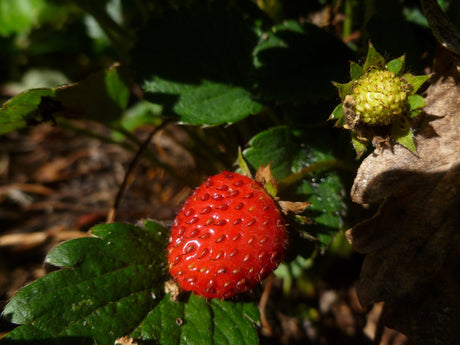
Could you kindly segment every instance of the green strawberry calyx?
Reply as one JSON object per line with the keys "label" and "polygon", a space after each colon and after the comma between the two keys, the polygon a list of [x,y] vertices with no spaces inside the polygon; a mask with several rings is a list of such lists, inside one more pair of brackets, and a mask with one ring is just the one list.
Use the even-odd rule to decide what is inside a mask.
{"label": "green strawberry calyx", "polygon": [[425,105],[425,99],[416,93],[430,76],[426,75],[416,76],[409,73],[404,73],[405,56],[386,62],[370,43],[368,53],[365,63],[361,66],[351,61],[350,68],[351,81],[344,84],[334,82],[342,101],[331,114],[330,119],[336,120],[336,126],[345,128],[351,131],[352,142],[358,158],[363,154],[370,142],[377,143],[381,142],[387,145],[393,141],[397,142],[416,154],[416,150],[410,121],[413,117],[417,116]]}

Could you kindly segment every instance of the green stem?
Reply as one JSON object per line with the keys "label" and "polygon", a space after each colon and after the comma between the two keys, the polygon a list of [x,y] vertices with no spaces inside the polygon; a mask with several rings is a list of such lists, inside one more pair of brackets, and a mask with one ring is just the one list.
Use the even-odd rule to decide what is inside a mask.
{"label": "green stem", "polygon": [[[63,118],[58,118],[57,122],[62,127],[70,129],[75,132],[89,137],[95,138],[103,142],[111,144],[115,144],[120,146],[125,149],[133,152],[137,152],[143,143],[139,139],[135,139],[137,147],[133,146],[128,143],[124,142],[119,142],[109,137],[98,134],[84,128],[76,126],[69,121]],[[191,184],[188,179],[185,179],[181,176],[170,166],[164,163],[157,159],[155,155],[149,150],[142,150],[143,156],[149,160],[156,165],[160,166],[162,168],[172,177],[178,181],[186,185],[191,186]]]}
{"label": "green stem", "polygon": [[139,161],[143,154],[147,149],[153,137],[168,124],[168,121],[164,121],[161,125],[157,126],[149,135],[147,138],[138,149],[135,155],[129,165],[125,173],[125,176],[120,186],[113,204],[112,208],[109,213],[107,219],[107,223],[110,223],[114,221],[115,217],[116,210],[117,210],[123,195],[127,187],[129,179],[131,176],[135,167],[137,166]]}
{"label": "green stem", "polygon": [[141,140],[140,140],[132,133],[119,124],[108,124],[109,128],[123,135],[124,136],[137,146],[141,146],[142,144]]}
{"label": "green stem", "polygon": [[354,0],[345,0],[344,8],[345,20],[344,18],[342,37],[345,38],[349,36],[352,32],[353,26],[353,4]]}
{"label": "green stem", "polygon": [[345,164],[339,160],[328,160],[326,161],[318,162],[305,167],[301,171],[292,174],[287,177],[279,182],[278,185],[279,191],[287,188],[298,182],[304,178],[308,175],[319,170],[325,169],[338,168],[346,168]]}
{"label": "green stem", "polygon": [[62,118],[57,118],[56,120],[58,125],[71,130],[78,134],[97,139],[104,143],[115,144],[120,146],[127,150],[132,151],[136,151],[136,147],[124,142],[119,142],[109,137],[98,134],[91,131],[87,129],[76,126],[66,119]]}

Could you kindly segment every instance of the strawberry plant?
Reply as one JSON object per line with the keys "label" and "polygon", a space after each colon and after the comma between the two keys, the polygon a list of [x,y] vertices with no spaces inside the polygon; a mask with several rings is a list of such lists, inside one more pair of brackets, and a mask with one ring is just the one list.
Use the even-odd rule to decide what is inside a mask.
{"label": "strawberry plant", "polygon": [[[11,298],[2,292],[2,323],[7,330],[0,329],[0,344],[245,344],[302,342],[315,344],[356,343],[378,342],[379,333],[365,334],[359,322],[354,333],[327,331],[333,311],[338,325],[347,318],[337,310],[366,314],[368,310],[351,301],[356,310],[328,307],[327,291],[350,289],[358,280],[358,299],[366,306],[389,299],[391,308],[383,314],[394,316],[384,323],[424,342],[423,327],[405,324],[407,310],[394,312],[404,297],[414,306],[417,284],[410,275],[411,285],[387,295],[406,272],[398,268],[395,278],[388,273],[401,257],[382,258],[386,265],[379,269],[374,251],[387,246],[398,236],[393,228],[423,228],[413,215],[424,214],[424,224],[439,224],[413,199],[420,195],[436,201],[425,189],[414,190],[413,186],[432,186],[438,178],[454,188],[445,187],[449,204],[438,208],[448,215],[456,200],[455,173],[439,177],[456,151],[456,133],[431,124],[424,107],[448,121],[456,109],[458,37],[454,27],[434,1],[369,1],[363,5],[355,1],[143,1],[80,1],[24,0],[0,5],[0,41],[5,48],[0,57],[0,91],[4,102],[0,110],[0,141],[4,143],[37,128],[67,129],[74,135],[123,148],[131,157],[130,164],[115,164],[123,173],[102,221],[72,239],[58,243],[44,258],[46,273],[17,291]],[[151,211],[141,213],[134,220],[117,213],[128,188],[142,179],[145,199],[149,201],[152,193],[160,194],[176,217],[164,216]],[[35,172],[34,181],[42,181],[40,193],[47,195],[63,181],[50,180],[45,169]],[[355,270],[340,269],[363,261],[348,244],[367,256],[360,279]],[[410,233],[386,252],[405,242],[423,249],[419,235]],[[431,172],[433,152],[425,147],[443,147],[438,166]],[[391,228],[389,238],[374,232],[387,224],[374,224],[385,216]],[[442,77],[423,94],[431,72]],[[0,205],[18,194],[0,191]],[[443,9],[455,9],[454,2],[441,1]],[[426,140],[449,137],[438,145]],[[370,273],[385,270],[385,280]],[[85,173],[74,183],[83,188]],[[15,186],[35,187],[20,180]],[[158,189],[156,181],[169,177]],[[404,167],[401,177],[390,178]],[[135,170],[142,161],[148,168]]]}

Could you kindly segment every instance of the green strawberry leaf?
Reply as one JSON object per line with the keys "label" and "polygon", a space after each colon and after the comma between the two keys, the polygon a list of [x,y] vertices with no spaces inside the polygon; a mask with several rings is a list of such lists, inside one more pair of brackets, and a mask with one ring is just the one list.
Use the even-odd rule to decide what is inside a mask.
{"label": "green strawberry leaf", "polygon": [[212,321],[212,311],[207,303],[206,299],[198,297],[192,294],[187,302],[184,306],[184,315],[187,320],[182,331],[181,338],[181,344],[204,345],[213,345],[213,332],[211,332],[213,324]]}
{"label": "green strawberry leaf", "polygon": [[119,68],[117,66],[90,75],[87,79],[75,84],[59,87],[55,89],[55,100],[68,112],[72,113],[72,116],[76,116],[87,118],[104,123],[112,123],[120,120],[128,104],[130,94],[128,82]]}
{"label": "green strawberry leaf", "polygon": [[258,344],[258,335],[254,326],[259,320],[259,312],[255,303],[247,302],[236,302],[214,299],[209,302],[204,298],[191,294],[186,302],[174,302],[167,296],[153,309],[138,328],[130,336],[145,342],[150,341],[163,345],[188,344],[206,345],[221,344],[252,345]]}
{"label": "green strawberry leaf", "polygon": [[[262,107],[252,94],[254,69],[252,51],[258,40],[254,28],[254,21],[247,15],[242,15],[236,7],[227,6],[222,2],[211,2],[206,6],[183,8],[179,11],[167,10],[158,18],[153,18],[146,28],[139,33],[139,40],[132,52],[132,67],[136,70],[138,79],[145,92],[146,99],[164,106],[164,114],[178,118],[181,123],[209,126],[236,122],[252,114],[260,112]],[[257,11],[256,7],[251,9]]]}
{"label": "green strawberry leaf", "polygon": [[259,344],[258,335],[254,323],[259,322],[259,311],[257,306],[255,303],[245,302],[236,303],[231,301],[225,301],[217,299],[212,299],[210,305],[212,311],[214,327],[214,344],[227,344],[231,345],[235,344],[248,345]]}
{"label": "green strawberry leaf", "polygon": [[281,126],[260,133],[250,140],[249,147],[242,153],[250,166],[257,167],[261,164],[267,165],[270,161],[273,174],[279,181],[279,187],[283,189],[280,194],[281,200],[300,201],[311,201],[311,206],[306,209],[303,214],[313,220],[315,224],[306,226],[305,230],[309,233],[320,238],[322,245],[328,245],[330,238],[341,228],[344,199],[343,186],[335,168],[341,165],[335,158],[330,146],[333,141],[332,136],[326,129],[311,129],[295,130],[286,126]]}
{"label": "green strawberry leaf", "polygon": [[145,82],[144,89],[150,99],[157,99],[154,97],[149,97],[148,94],[157,94],[168,95],[174,98],[175,103],[165,110],[170,111],[170,115],[179,115],[182,123],[194,125],[198,125],[202,124],[207,126],[225,124],[231,124],[243,119],[249,115],[259,113],[262,109],[262,105],[252,99],[252,94],[242,87],[232,86],[228,84],[209,81],[204,80],[195,85],[176,82],[172,82],[155,77],[152,81]]}
{"label": "green strawberry leaf", "polygon": [[258,344],[258,335],[254,326],[259,320],[258,308],[253,302],[209,301],[191,294],[186,301],[173,302],[164,292],[164,282],[168,277],[164,255],[166,239],[168,231],[157,223],[146,220],[142,227],[118,223],[99,225],[92,229],[93,237],[77,239],[62,243],[48,254],[46,262],[62,269],[49,274],[20,290],[5,308],[4,315],[14,323],[22,324],[0,340],[0,345],[15,344],[19,341],[33,343],[74,344],[113,344],[117,338],[128,335],[133,338],[165,345],[182,344],[225,344],[248,345]]}
{"label": "green strawberry leaf", "polygon": [[381,69],[385,66],[385,59],[379,54],[371,43],[369,43],[369,47],[367,57],[365,62],[363,66],[363,71],[366,72],[372,67],[375,67]]}
{"label": "green strawberry leaf", "polygon": [[404,55],[400,57],[392,60],[387,63],[387,68],[388,70],[396,75],[399,75],[404,69],[405,61],[405,57]]}
{"label": "green strawberry leaf", "polygon": [[4,134],[11,131],[22,128],[28,124],[37,124],[49,120],[53,120],[46,110],[48,104],[50,104],[49,100],[54,96],[54,90],[45,88],[41,89],[31,89],[23,92],[3,104],[3,106],[0,110],[0,134]]}
{"label": "green strawberry leaf", "polygon": [[298,151],[296,140],[290,128],[285,126],[280,126],[267,131],[264,131],[258,134],[251,139],[248,144],[248,148],[243,151],[243,156],[254,171],[261,165],[267,166],[271,162],[271,169],[274,176],[278,181],[284,179],[292,173],[292,167]]}
{"label": "green strawberry leaf", "polygon": [[82,117],[105,123],[112,123],[119,120],[127,107],[130,93],[128,84],[117,66],[108,69],[94,74],[79,83],[51,88],[31,89],[23,92],[6,102],[0,110],[0,135],[21,128],[27,125],[33,125],[48,121],[55,122],[55,117],[63,116]]}
{"label": "green strawberry leaf", "polygon": [[184,312],[184,303],[172,302],[168,294],[161,300],[134,331],[131,335],[131,337],[145,341],[148,340],[154,340],[158,343],[164,345],[174,345],[180,343],[181,335],[182,331],[181,328],[184,322],[185,317]]}
{"label": "green strawberry leaf", "polygon": [[70,339],[78,338],[83,343],[113,344],[116,338],[127,334],[140,324],[147,314],[159,301],[163,293],[163,283],[166,277],[164,266],[165,258],[157,253],[163,253],[167,230],[155,223],[149,222],[144,228],[126,224],[105,224],[94,227],[92,231],[95,237],[77,239],[66,242],[52,250],[47,257],[47,263],[63,268],[49,274],[20,290],[6,306],[4,312],[5,317],[15,323],[21,324],[0,341],[0,344],[11,344],[19,340],[26,341],[52,339],[57,343],[65,344]]}
{"label": "green strawberry leaf", "polygon": [[314,220],[314,224],[308,226],[308,231],[316,236],[321,242],[323,248],[329,245],[333,237],[340,229],[342,225],[342,215],[344,211],[344,186],[339,176],[333,172],[323,172],[312,175],[315,182],[305,181],[297,188],[297,195],[305,195],[309,196],[308,201],[312,202],[305,212],[306,216]]}

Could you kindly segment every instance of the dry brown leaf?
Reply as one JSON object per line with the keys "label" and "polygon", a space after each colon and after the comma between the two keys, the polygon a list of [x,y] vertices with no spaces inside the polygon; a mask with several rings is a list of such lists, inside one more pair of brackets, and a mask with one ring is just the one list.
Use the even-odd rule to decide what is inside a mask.
{"label": "dry brown leaf", "polygon": [[115,345],[138,345],[138,344],[134,339],[129,337],[130,336],[123,336],[125,337],[121,337],[117,339],[116,338]]}
{"label": "dry brown leaf", "polygon": [[347,235],[355,250],[366,255],[357,287],[358,296],[363,306],[385,300],[384,322],[390,327],[398,329],[411,337],[416,344],[458,344],[460,337],[460,261],[457,256],[460,251],[460,62],[443,57],[437,62],[443,68],[427,91],[425,113],[420,117],[415,136],[418,156],[399,145],[395,145],[392,150],[376,151],[364,160],[358,171],[351,193],[353,201],[362,204],[382,204],[374,218],[358,224],[348,231]]}
{"label": "dry brown leaf", "polygon": [[[278,204],[280,205],[281,209],[284,214],[294,213],[295,214],[299,214],[303,212],[307,207],[311,205],[311,203],[309,202],[299,202],[283,201],[279,201]],[[306,218],[308,223],[312,221]]]}
{"label": "dry brown leaf", "polygon": [[271,163],[270,163],[265,167],[264,165],[260,165],[257,171],[256,170],[255,180],[262,184],[265,188],[272,188],[275,192],[278,189],[277,182],[271,171]]}

